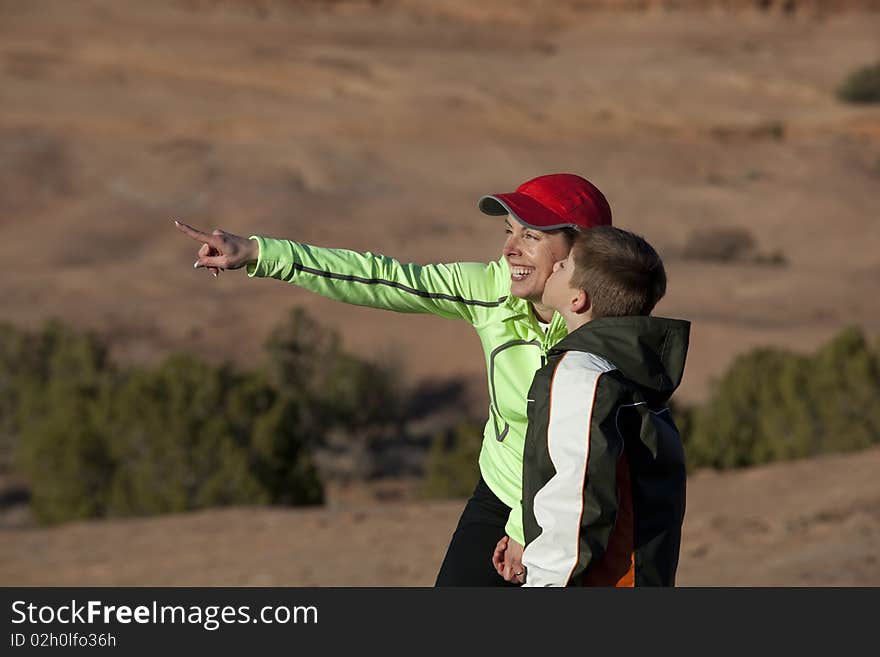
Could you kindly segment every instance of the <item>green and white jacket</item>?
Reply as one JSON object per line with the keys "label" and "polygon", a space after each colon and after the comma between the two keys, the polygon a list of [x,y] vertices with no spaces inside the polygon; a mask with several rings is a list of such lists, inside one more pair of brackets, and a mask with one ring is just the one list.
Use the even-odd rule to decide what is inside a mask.
{"label": "green and white jacket", "polygon": [[479,462],[483,478],[494,493],[512,509],[506,528],[507,535],[524,545],[521,504],[522,490],[522,456],[527,423],[526,398],[534,373],[544,363],[548,349],[566,335],[566,328],[562,317],[555,314],[545,334],[539,325],[528,302],[510,295],[510,272],[505,258],[490,263],[404,264],[385,256],[340,249],[322,248],[291,241],[252,236],[260,244],[259,260],[247,268],[250,276],[275,278],[292,283],[328,298],[363,306],[409,313],[428,313],[451,319],[462,319],[473,326],[482,342],[486,363],[490,403]]}

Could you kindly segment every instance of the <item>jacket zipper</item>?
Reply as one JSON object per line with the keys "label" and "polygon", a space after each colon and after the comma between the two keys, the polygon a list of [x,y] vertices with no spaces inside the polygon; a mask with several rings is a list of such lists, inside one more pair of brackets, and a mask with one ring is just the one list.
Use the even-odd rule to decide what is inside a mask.
{"label": "jacket zipper", "polygon": [[542,367],[548,363],[548,354],[550,347],[548,343],[551,337],[555,332],[559,321],[563,321],[558,313],[555,313],[549,325],[546,334],[542,332],[538,324],[538,331],[543,334],[540,341],[541,345],[541,363]]}

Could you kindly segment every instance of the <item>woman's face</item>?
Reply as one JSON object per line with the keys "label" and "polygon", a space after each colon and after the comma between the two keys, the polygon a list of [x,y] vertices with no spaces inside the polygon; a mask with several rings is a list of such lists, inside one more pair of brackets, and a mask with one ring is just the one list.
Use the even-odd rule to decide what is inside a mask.
{"label": "woman's face", "polygon": [[556,262],[566,259],[570,251],[569,242],[562,231],[550,233],[525,227],[509,215],[506,220],[506,232],[507,236],[503,249],[503,254],[509,264],[511,273],[511,295],[540,304],[546,282],[552,273]]}
{"label": "woman's face", "polygon": [[555,264],[553,274],[547,279],[542,299],[542,305],[561,313],[573,307],[573,300],[579,296],[580,290],[572,286],[571,280],[575,267],[573,253],[569,253],[567,258]]}

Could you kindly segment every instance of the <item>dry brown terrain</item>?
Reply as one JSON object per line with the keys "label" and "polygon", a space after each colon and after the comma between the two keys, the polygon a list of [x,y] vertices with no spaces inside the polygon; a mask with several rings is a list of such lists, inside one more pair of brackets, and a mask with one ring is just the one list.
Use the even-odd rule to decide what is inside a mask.
{"label": "dry brown terrain", "polygon": [[[148,359],[178,348],[246,363],[259,359],[266,334],[294,304],[303,304],[342,332],[348,346],[377,358],[400,356],[411,378],[462,377],[476,384],[475,409],[484,408],[483,362],[478,341],[467,326],[430,317],[399,316],[335,304],[276,281],[250,281],[239,271],[216,280],[190,269],[196,249],[171,227],[172,217],[244,234],[259,233],[383,253],[418,262],[497,258],[503,235],[500,223],[479,214],[474,205],[481,194],[508,190],[527,177],[550,171],[577,171],[593,179],[608,193],[618,225],[642,232],[667,254],[671,288],[657,312],[694,320],[692,348],[680,398],[698,401],[735,354],[763,343],[810,349],[850,322],[880,332],[877,200],[880,187],[880,108],[842,105],[833,91],[850,70],[880,58],[880,15],[875,2],[562,2],[498,1],[376,2],[17,2],[0,0],[0,257],[7,273],[0,278],[0,318],[29,326],[53,315],[108,334],[123,358]],[[708,264],[673,257],[695,228],[744,226],[764,253],[783,252],[788,266]]]}
{"label": "dry brown terrain", "polygon": [[[0,582],[5,585],[143,585],[424,586],[431,585],[464,501],[434,502],[403,501],[380,504],[350,499],[320,510],[240,508],[152,518],[76,523],[49,529],[0,528]],[[880,586],[880,484],[876,475],[880,467],[880,448],[865,453],[830,457],[721,474],[701,472],[690,479],[678,584],[685,586]]]}
{"label": "dry brown terrain", "polygon": [[[613,0],[542,2],[535,0],[224,1],[0,0],[0,262],[0,319],[31,327],[54,316],[110,337],[117,357],[146,362],[177,348],[248,365],[261,358],[261,343],[293,304],[301,304],[341,332],[347,346],[375,359],[398,358],[413,381],[460,377],[474,393],[472,413],[486,407],[483,361],[478,341],[467,326],[430,317],[400,316],[328,302],[288,285],[227,271],[218,282],[190,268],[197,248],[172,228],[171,220],[383,253],[418,262],[497,258],[503,237],[500,223],[477,212],[476,199],[541,173],[572,170],[593,179],[609,196],[617,225],[646,234],[666,258],[671,284],[658,313],[693,320],[692,346],[679,399],[698,402],[735,355],[760,344],[810,350],[849,323],[880,334],[880,216],[880,108],[838,102],[834,89],[851,70],[880,59],[880,1]],[[234,509],[162,518],[73,524],[52,529],[0,528],[0,584],[166,584],[417,585],[431,582],[462,503],[356,501],[349,493],[324,510]],[[880,489],[877,482],[880,452],[692,478],[680,584],[880,584]],[[748,229],[762,253],[782,252],[785,266],[696,262],[676,256],[694,230],[721,227]]]}

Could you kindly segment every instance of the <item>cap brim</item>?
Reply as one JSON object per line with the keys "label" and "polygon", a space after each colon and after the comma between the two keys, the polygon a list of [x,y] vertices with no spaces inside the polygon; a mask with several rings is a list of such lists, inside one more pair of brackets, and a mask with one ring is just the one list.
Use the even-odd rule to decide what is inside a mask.
{"label": "cap brim", "polygon": [[578,225],[567,221],[527,195],[514,192],[515,193],[491,195],[481,197],[478,203],[479,210],[486,214],[496,216],[509,214],[526,227],[544,231],[564,228],[568,227],[580,229]]}

